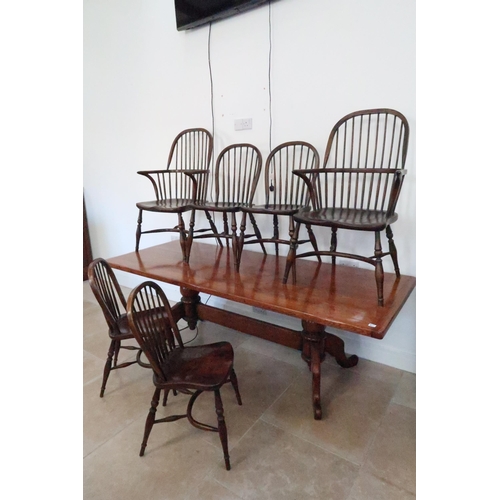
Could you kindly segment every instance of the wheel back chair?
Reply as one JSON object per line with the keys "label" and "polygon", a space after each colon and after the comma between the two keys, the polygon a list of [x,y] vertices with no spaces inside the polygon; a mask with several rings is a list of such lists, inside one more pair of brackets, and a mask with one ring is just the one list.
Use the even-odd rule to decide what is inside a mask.
{"label": "wheel back chair", "polygon": [[[88,274],[90,286],[102,310],[109,329],[108,333],[111,340],[105,364],[100,394],[100,398],[104,396],[106,385],[109,375],[112,370],[123,368],[131,365],[137,363],[141,366],[150,368],[150,365],[142,362],[140,358],[142,351],[139,347],[131,345],[121,346],[122,341],[134,338],[128,324],[126,313],[126,300],[113,272],[108,263],[103,258],[98,258],[89,263]],[[137,355],[135,360],[118,364],[118,356],[121,349],[132,350],[138,350]]]}
{"label": "wheel back chair", "polygon": [[[169,232],[178,233],[184,260],[186,260],[186,249],[187,233],[182,214],[190,210],[190,205],[193,201],[206,198],[209,170],[213,149],[213,139],[211,133],[202,128],[192,128],[183,131],[177,135],[172,144],[169,155],[166,169],[160,170],[147,170],[136,172],[140,175],[147,177],[153,185],[155,196],[155,200],[136,203],[139,210],[136,233],[136,242],[135,251],[138,251],[142,234]],[[178,213],[178,224],[173,227],[160,228],[143,231],[142,226],[143,211],[162,213]],[[217,230],[209,212],[204,211],[210,227],[197,230],[200,232],[210,231],[216,234]],[[185,170],[201,172],[195,187],[188,177],[182,174]],[[222,245],[220,239],[218,244]]]}
{"label": "wheel back chair", "polygon": [[[212,203],[206,199],[198,201],[191,205],[192,210],[187,246],[188,259],[193,239],[214,237],[226,240],[227,247],[231,239],[235,268],[239,260],[239,246],[237,232],[236,214],[243,208],[251,205],[255,194],[262,167],[262,156],[258,148],[250,144],[243,143],[230,145],[221,151],[216,162],[214,179],[215,189],[215,198]],[[221,213],[223,218],[223,228],[220,233],[195,235],[195,213],[200,210]],[[250,218],[256,235],[261,240],[261,234],[254,217],[251,213]],[[190,177],[196,187],[198,183],[198,174],[185,171],[185,174]],[[231,230],[229,227],[228,214],[231,214]],[[263,243],[261,243],[262,251],[266,253]]]}
{"label": "wheel back chair", "polygon": [[[407,120],[400,112],[389,109],[372,109],[351,113],[340,119],[329,134],[323,169],[295,170],[294,174],[300,176],[307,185],[313,206],[302,209],[293,216],[296,224],[287,259],[283,283],[287,282],[289,274],[297,258],[315,255],[330,255],[334,265],[337,257],[356,259],[374,266],[378,305],[384,305],[383,285],[384,277],[382,258],[390,254],[396,275],[400,276],[396,247],[394,243],[391,226],[399,217],[395,211],[406,171],[405,166],[408,146],[409,128]],[[337,251],[337,229],[344,229],[373,232],[375,236],[374,255],[366,256]],[[296,254],[301,223],[331,228],[330,249]],[[382,251],[380,234],[384,229],[387,235],[389,251]],[[312,180],[308,175],[317,175]]]}
{"label": "wheel back chair", "polygon": [[[226,468],[230,470],[227,433],[220,390],[225,383],[231,382],[235,392],[238,404],[242,404],[233,363],[233,350],[230,342],[220,342],[211,344],[185,347],[174,319],[168,300],[159,285],[147,280],[132,291],[127,302],[127,313],[131,331],[150,362],[153,372],[153,381],[155,388],[149,412],[146,421],[143,440],[140,451],[140,456],[144,455],[149,435],[154,424],[175,421],[185,417],[195,427],[203,430],[218,432],[223,450]],[[168,416],[156,420],[155,416],[162,388],[165,392],[164,405],[170,390],[191,394],[185,414]],[[192,415],[193,404],[203,391],[214,392],[217,427],[196,421]]]}
{"label": "wheel back chair", "polygon": [[[264,172],[265,190],[265,204],[243,206],[239,239],[239,247],[237,267],[239,271],[243,246],[250,244],[274,243],[276,256],[279,252],[279,244],[290,245],[290,241],[294,231],[294,224],[293,215],[309,204],[309,193],[305,183],[299,178],[293,175],[292,171],[298,169],[317,169],[320,164],[319,155],[315,147],[306,142],[301,141],[285,142],[273,149],[267,158]],[[250,235],[245,235],[246,223],[246,214],[252,216],[256,214],[273,215],[273,235],[269,237],[254,237]],[[286,240],[279,237],[279,216],[288,216],[289,220],[288,228],[289,236]],[[310,241],[314,249],[318,251],[316,239],[309,223],[305,225],[309,235],[309,239],[297,241],[297,245]],[[318,261],[322,260],[318,254]]]}

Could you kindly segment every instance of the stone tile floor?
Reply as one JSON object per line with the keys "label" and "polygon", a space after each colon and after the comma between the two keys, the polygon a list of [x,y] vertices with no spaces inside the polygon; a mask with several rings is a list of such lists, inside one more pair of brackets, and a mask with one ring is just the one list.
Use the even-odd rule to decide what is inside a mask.
{"label": "stone tile floor", "polygon": [[[228,434],[232,469],[226,472],[218,435],[193,428],[186,420],[154,425],[145,455],[138,457],[144,426],[154,388],[149,370],[135,365],[111,372],[104,397],[99,397],[103,367],[109,343],[104,317],[88,285],[84,281],[83,356],[83,487],[85,500],[127,499],[168,500],[304,499],[327,500],[404,500],[416,497],[416,375],[398,369],[361,359],[356,367],[342,370],[329,355],[322,365],[322,393],[323,421],[314,421],[311,403],[311,376],[299,352],[209,323],[199,323],[198,332],[187,329],[182,332],[185,341],[193,340],[190,345],[228,339],[235,349],[235,365],[244,406],[238,406],[229,383],[222,392]],[[200,421],[216,424],[213,397],[204,393],[195,404],[194,417]],[[188,396],[170,396],[167,407],[159,406],[157,417],[184,412]],[[133,351],[122,351],[120,361],[134,356]]]}

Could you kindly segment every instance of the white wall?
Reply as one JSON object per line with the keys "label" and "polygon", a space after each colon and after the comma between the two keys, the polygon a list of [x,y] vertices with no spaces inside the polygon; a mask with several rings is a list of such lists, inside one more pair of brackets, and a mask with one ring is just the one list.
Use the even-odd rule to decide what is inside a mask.
{"label": "white wall", "polygon": [[[172,139],[181,129],[198,126],[212,130],[211,98],[208,59],[208,26],[185,32],[176,31],[174,0],[84,0],[84,160],[83,183],[94,256],[110,257],[134,251],[137,212],[135,202],[153,198],[148,181],[137,175],[137,170],[164,167]],[[398,206],[400,220],[393,226],[402,274],[416,275],[415,206],[416,176],[415,153],[416,120],[415,103],[415,1],[406,0],[279,0],[271,6],[272,52],[271,80],[272,100],[272,147],[284,141],[299,139],[314,143],[322,157],[328,135],[335,122],[345,114],[358,109],[374,107],[390,107],[400,110],[409,120],[411,133],[407,167],[409,171]],[[269,153],[269,96],[268,92],[269,8],[265,6],[235,17],[213,23],[211,37],[211,60],[214,88],[215,154],[232,142],[251,142],[260,148],[264,157]],[[414,291],[383,340],[379,341],[344,332],[334,332],[345,340],[349,353],[415,372],[416,296]],[[343,250],[372,246],[372,236],[343,232],[342,237]],[[234,118],[253,118],[253,130],[234,131]],[[167,241],[170,235],[146,236],[142,240],[143,247]],[[141,279],[120,273],[122,285],[133,286]],[[215,306],[243,308],[218,299],[210,299]],[[154,225],[153,214],[145,214],[144,223]],[[319,234],[320,241],[328,241],[328,234]],[[261,230],[269,229],[268,223],[262,220]],[[277,322],[288,322],[286,318],[275,317]],[[161,215],[161,225],[170,216]]]}

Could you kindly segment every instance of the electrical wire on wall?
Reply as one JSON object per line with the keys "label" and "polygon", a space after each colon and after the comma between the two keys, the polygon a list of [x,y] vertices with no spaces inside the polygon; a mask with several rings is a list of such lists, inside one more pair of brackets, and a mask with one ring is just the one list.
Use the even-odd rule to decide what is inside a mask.
{"label": "electrical wire on wall", "polygon": [[[271,10],[271,0],[268,0],[268,22],[269,44],[268,67],[268,84],[269,106],[269,152],[273,151],[272,150],[272,102],[271,79],[271,72],[272,50],[272,33]],[[274,165],[272,162],[270,175],[271,177],[269,189],[271,192],[274,191],[273,179],[274,169]]]}
{"label": "electrical wire on wall", "polygon": [[[211,130],[214,143],[214,147],[212,151],[212,168],[216,167],[215,166],[215,127],[214,104],[214,90],[212,69],[211,60],[211,42],[212,22],[210,22],[208,32],[208,63],[210,82],[211,108],[212,130]],[[209,193],[210,199],[212,195],[213,181],[213,176],[209,174]],[[211,198],[210,201],[214,201]]]}

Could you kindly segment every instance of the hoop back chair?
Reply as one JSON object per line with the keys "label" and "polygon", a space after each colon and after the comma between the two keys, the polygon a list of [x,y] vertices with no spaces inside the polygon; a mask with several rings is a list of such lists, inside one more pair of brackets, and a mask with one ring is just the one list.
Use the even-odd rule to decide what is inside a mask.
{"label": "hoop back chair", "polygon": [[[153,381],[155,388],[148,416],[146,420],[144,436],[140,451],[140,456],[144,455],[150,433],[154,424],[175,421],[185,417],[196,428],[208,431],[218,432],[223,450],[226,468],[230,470],[227,433],[220,390],[225,383],[231,382],[235,391],[238,404],[242,404],[235,372],[233,366],[234,353],[230,342],[219,342],[211,344],[185,347],[168,301],[159,285],[150,281],[146,281],[134,289],[130,295],[127,304],[127,314],[131,331],[150,362],[153,372]],[[155,418],[161,390],[165,390],[165,403],[169,390],[191,394],[185,414],[173,415],[159,419]],[[215,407],[217,418],[217,427],[199,422],[192,417],[193,405],[201,393],[206,391],[213,392],[215,397]]]}
{"label": "hoop back chair", "polygon": [[[102,310],[109,329],[108,333],[111,340],[104,368],[100,397],[104,396],[107,381],[111,371],[129,366],[136,363],[144,367],[149,367],[149,364],[143,363],[140,359],[142,351],[139,347],[133,346],[121,346],[123,340],[134,339],[133,335],[129,328],[126,312],[126,302],[123,293],[109,264],[103,258],[98,258],[89,263],[88,274],[90,286]],[[118,364],[118,356],[121,349],[132,350],[138,350],[136,360]]]}
{"label": "hoop back chair", "polygon": [[[149,179],[153,185],[155,196],[154,200],[136,203],[139,210],[136,233],[136,242],[135,251],[138,251],[142,234],[147,234],[165,232],[174,232],[179,234],[181,247],[185,261],[185,248],[187,233],[182,215],[185,212],[190,210],[189,205],[195,200],[206,198],[208,183],[209,168],[212,157],[213,147],[213,139],[211,133],[202,128],[192,128],[183,131],[177,135],[172,144],[167,163],[167,168],[162,170],[145,170],[136,173]],[[142,227],[143,211],[162,213],[178,213],[178,223],[175,227],[159,228],[144,231]],[[186,170],[201,172],[195,187],[189,178],[182,173]],[[207,231],[218,232],[208,211],[205,213],[210,227],[197,230],[201,232]]]}
{"label": "hoop back chair", "polygon": [[[294,217],[296,225],[291,241],[283,282],[287,282],[289,271],[295,264],[296,258],[314,255],[330,255],[334,265],[337,257],[355,259],[374,265],[378,304],[384,305],[383,287],[384,275],[382,258],[390,254],[396,275],[400,276],[396,247],[394,243],[391,225],[399,218],[395,210],[406,172],[405,167],[409,135],[409,126],[406,118],[398,111],[384,108],[359,111],[347,115],[337,122],[330,134],[327,144],[323,170],[295,171],[307,184],[313,206],[299,211]],[[366,256],[337,251],[337,229],[344,229],[373,232],[375,236],[374,255]],[[301,223],[331,228],[330,249],[296,254],[298,236]],[[389,251],[382,251],[380,234],[384,229],[387,235]],[[307,173],[316,175],[313,181],[307,177]]]}
{"label": "hoop back chair", "polygon": [[[244,207],[250,206],[253,200],[262,169],[262,156],[258,148],[250,144],[242,143],[228,146],[221,151],[216,162],[214,179],[215,189],[215,202],[210,202],[206,200],[197,202],[191,205],[192,211],[187,246],[189,254],[193,240],[197,238],[204,238],[213,237],[226,240],[226,245],[231,239],[235,268],[239,259],[239,247],[237,233],[236,213]],[[223,228],[221,233],[194,235],[195,213],[200,210],[221,213],[223,218]],[[260,231],[252,214],[251,219],[256,234],[261,238]],[[187,176],[191,177],[195,186],[198,182],[196,173],[184,172]],[[229,227],[228,214],[231,214],[231,230]],[[266,248],[261,244],[264,253]]]}
{"label": "hoop back chair", "polygon": [[[314,146],[306,142],[300,141],[293,141],[281,144],[272,150],[267,159],[264,172],[265,190],[265,205],[251,205],[241,207],[242,215],[239,239],[239,260],[237,264],[239,268],[243,246],[248,244],[261,243],[274,243],[276,256],[279,251],[279,244],[289,245],[294,231],[294,223],[293,216],[300,209],[310,204],[310,196],[306,184],[299,178],[291,173],[295,169],[318,169],[320,164],[319,154]],[[258,214],[273,215],[273,236],[264,238],[245,234],[247,213],[251,215]],[[289,237],[285,239],[280,238],[279,229],[279,216],[289,216]],[[310,239],[297,241],[297,245],[311,241],[314,249],[318,251],[316,240],[310,225],[306,224]]]}

